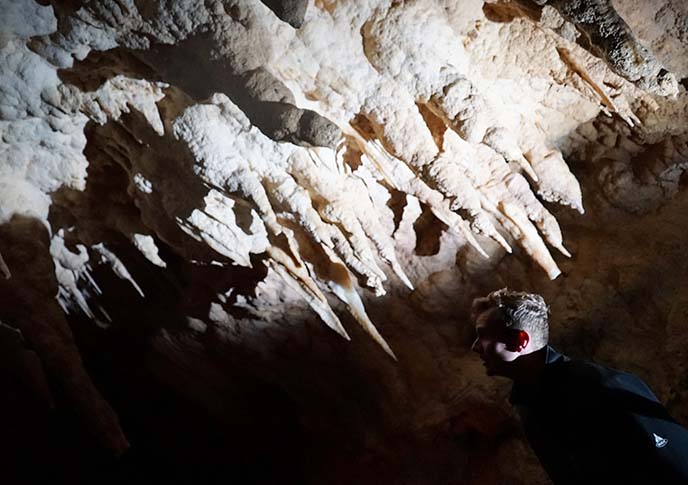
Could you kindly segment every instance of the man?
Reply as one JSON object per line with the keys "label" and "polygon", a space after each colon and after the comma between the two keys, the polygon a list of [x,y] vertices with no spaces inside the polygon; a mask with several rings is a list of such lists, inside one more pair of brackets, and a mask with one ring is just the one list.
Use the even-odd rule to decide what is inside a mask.
{"label": "man", "polygon": [[559,353],[548,345],[548,308],[541,296],[502,289],[474,301],[471,312],[477,335],[471,349],[480,355],[488,375],[504,376],[514,381],[510,402],[518,409],[527,439],[550,477],[556,484],[625,483],[688,483],[688,431],[672,418],[645,383],[636,376],[593,363],[573,360]]}

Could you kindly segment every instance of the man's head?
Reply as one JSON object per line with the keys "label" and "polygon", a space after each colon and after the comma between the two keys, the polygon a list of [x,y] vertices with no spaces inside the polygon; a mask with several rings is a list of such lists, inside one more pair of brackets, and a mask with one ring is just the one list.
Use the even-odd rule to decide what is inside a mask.
{"label": "man's head", "polygon": [[491,293],[486,297],[475,299],[471,309],[471,318],[475,325],[477,337],[470,348],[479,354],[487,370],[488,375],[499,375],[510,376],[511,363],[520,357],[541,349],[548,344],[548,308],[544,300],[540,295],[511,291],[505,288]]}

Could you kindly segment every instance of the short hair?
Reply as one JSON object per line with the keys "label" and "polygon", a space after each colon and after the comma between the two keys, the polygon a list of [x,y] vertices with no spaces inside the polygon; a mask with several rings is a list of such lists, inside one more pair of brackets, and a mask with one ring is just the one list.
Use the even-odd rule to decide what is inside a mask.
{"label": "short hair", "polygon": [[503,288],[490,293],[485,297],[474,299],[471,310],[471,317],[474,322],[480,314],[492,308],[498,309],[507,328],[526,331],[529,335],[535,351],[547,345],[549,337],[549,331],[548,318],[549,308],[541,295],[523,292],[512,291],[507,288]]}

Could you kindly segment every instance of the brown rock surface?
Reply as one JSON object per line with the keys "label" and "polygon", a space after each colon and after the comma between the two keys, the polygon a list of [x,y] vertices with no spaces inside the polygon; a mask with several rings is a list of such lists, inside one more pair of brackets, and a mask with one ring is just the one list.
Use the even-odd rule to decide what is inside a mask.
{"label": "brown rock surface", "polygon": [[488,378],[469,350],[473,335],[467,312],[474,297],[504,286],[542,293],[552,309],[552,343],[563,352],[634,372],[646,381],[678,420],[688,425],[688,241],[685,235],[688,192],[687,12],[681,1],[479,1],[261,2],[257,0],[162,1],[108,0],[81,1],[0,1],[0,200],[0,384],[10,398],[1,404],[1,482],[39,483],[43,470],[51,470],[53,482],[188,483],[548,483],[507,402],[508,381]]}

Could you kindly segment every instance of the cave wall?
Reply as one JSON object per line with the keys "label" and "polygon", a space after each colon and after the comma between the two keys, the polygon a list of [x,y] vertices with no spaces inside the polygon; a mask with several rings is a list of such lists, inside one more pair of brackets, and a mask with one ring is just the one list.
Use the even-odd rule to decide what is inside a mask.
{"label": "cave wall", "polygon": [[32,462],[47,464],[59,479],[153,480],[186,477],[212,483],[217,474],[246,483],[548,483],[506,402],[509,383],[486,377],[469,349],[473,335],[467,312],[473,298],[502,286],[540,292],[551,306],[552,344],[566,353],[635,372],[648,382],[678,421],[688,423],[688,359],[682,345],[688,335],[687,243],[684,236],[688,158],[687,9],[680,1],[365,1],[42,1],[3,1],[0,34],[0,277],[0,344],[4,347],[3,381],[10,397],[1,412],[9,430],[3,442],[7,473],[32,484]]}

